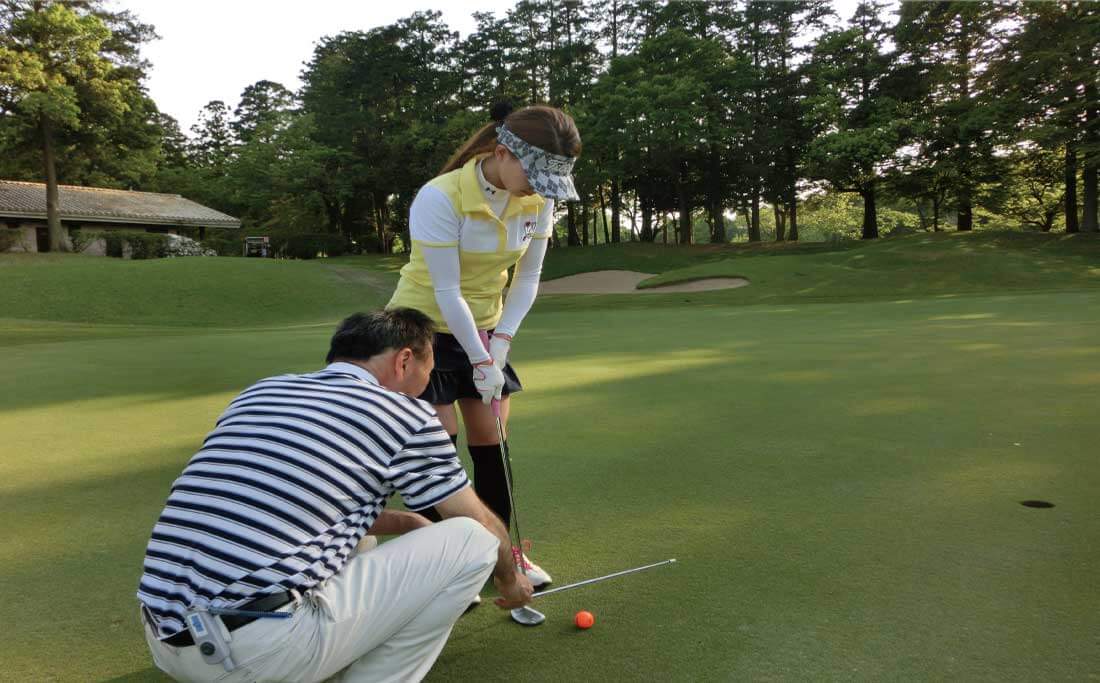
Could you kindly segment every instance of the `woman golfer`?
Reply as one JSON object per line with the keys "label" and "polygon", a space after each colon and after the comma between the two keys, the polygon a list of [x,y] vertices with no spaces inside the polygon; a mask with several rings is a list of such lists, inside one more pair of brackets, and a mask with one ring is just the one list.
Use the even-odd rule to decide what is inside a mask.
{"label": "woman golfer", "polygon": [[[492,112],[493,121],[480,128],[446,163],[440,174],[420,190],[410,208],[411,255],[388,307],[411,307],[427,313],[441,330],[434,338],[435,369],[421,398],[433,404],[443,425],[457,444],[456,401],[465,424],[476,492],[507,525],[512,521],[507,482],[491,401],[499,398],[502,421],[509,415],[509,395],[523,389],[508,360],[512,340],[536,297],[542,264],[553,228],[554,201],[578,199],[570,174],[582,144],[573,119],[557,108],[534,105],[514,111],[507,105],[497,105]],[[517,562],[523,561],[533,587],[550,584],[552,578],[515,547]],[[501,297],[512,265],[516,267],[506,301]],[[478,330],[491,332],[489,351],[483,346]]]}

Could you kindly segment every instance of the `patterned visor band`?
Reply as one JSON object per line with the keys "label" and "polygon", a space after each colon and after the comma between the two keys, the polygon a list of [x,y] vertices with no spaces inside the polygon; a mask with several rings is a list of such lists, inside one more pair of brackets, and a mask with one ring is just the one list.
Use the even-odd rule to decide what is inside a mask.
{"label": "patterned visor band", "polygon": [[518,158],[525,171],[531,188],[543,197],[558,200],[579,200],[571,174],[576,158],[551,153],[528,143],[508,129],[504,124],[496,128],[498,143],[504,146]]}

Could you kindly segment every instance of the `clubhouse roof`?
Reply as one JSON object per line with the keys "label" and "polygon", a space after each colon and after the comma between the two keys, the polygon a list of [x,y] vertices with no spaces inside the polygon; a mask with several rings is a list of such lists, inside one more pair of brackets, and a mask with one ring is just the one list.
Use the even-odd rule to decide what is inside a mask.
{"label": "clubhouse roof", "polygon": [[[61,185],[59,189],[59,207],[62,224],[67,228],[87,227],[99,230],[122,229],[143,229],[150,232],[175,232],[180,228],[198,228],[201,234],[208,228],[236,229],[241,227],[241,220],[177,195],[101,188]],[[49,239],[43,239],[47,220],[45,184],[19,181],[0,180],[0,228],[21,230],[25,235],[21,251],[46,251]]]}
{"label": "clubhouse roof", "polygon": [[[187,199],[179,195],[63,185],[59,187],[59,206],[62,220],[85,223],[101,222],[115,224],[123,224],[220,228],[240,228],[240,220]],[[0,219],[46,219],[46,184],[0,180]]]}

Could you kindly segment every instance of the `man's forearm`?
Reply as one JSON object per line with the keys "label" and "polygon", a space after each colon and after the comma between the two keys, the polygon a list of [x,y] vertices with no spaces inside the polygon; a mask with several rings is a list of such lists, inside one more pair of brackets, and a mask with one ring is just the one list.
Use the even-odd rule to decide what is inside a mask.
{"label": "man's forearm", "polygon": [[511,540],[503,521],[486,506],[482,505],[484,519],[478,520],[491,532],[496,535],[500,542],[498,553],[497,563],[493,573],[497,579],[507,582],[514,580],[516,572]]}
{"label": "man's forearm", "polygon": [[412,512],[383,510],[370,528],[367,533],[375,536],[390,535],[399,535],[430,525],[431,521],[419,514]]}
{"label": "man's forearm", "polygon": [[466,487],[443,501],[436,504],[436,509],[443,518],[462,516],[470,517],[481,524],[499,539],[498,558],[493,575],[500,581],[510,583],[515,580],[516,571],[507,528],[499,517],[492,512],[477,496],[471,487]]}

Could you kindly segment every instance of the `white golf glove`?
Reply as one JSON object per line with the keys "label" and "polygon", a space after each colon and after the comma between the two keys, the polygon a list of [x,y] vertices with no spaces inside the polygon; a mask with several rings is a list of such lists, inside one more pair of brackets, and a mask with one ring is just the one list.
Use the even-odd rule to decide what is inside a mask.
{"label": "white golf glove", "polygon": [[505,335],[493,335],[490,341],[489,352],[494,364],[498,368],[503,371],[508,359],[511,343],[511,338]]}
{"label": "white golf glove", "polygon": [[484,404],[489,405],[493,399],[500,400],[505,381],[502,370],[493,362],[485,362],[485,363],[473,366],[473,382],[482,399]]}

